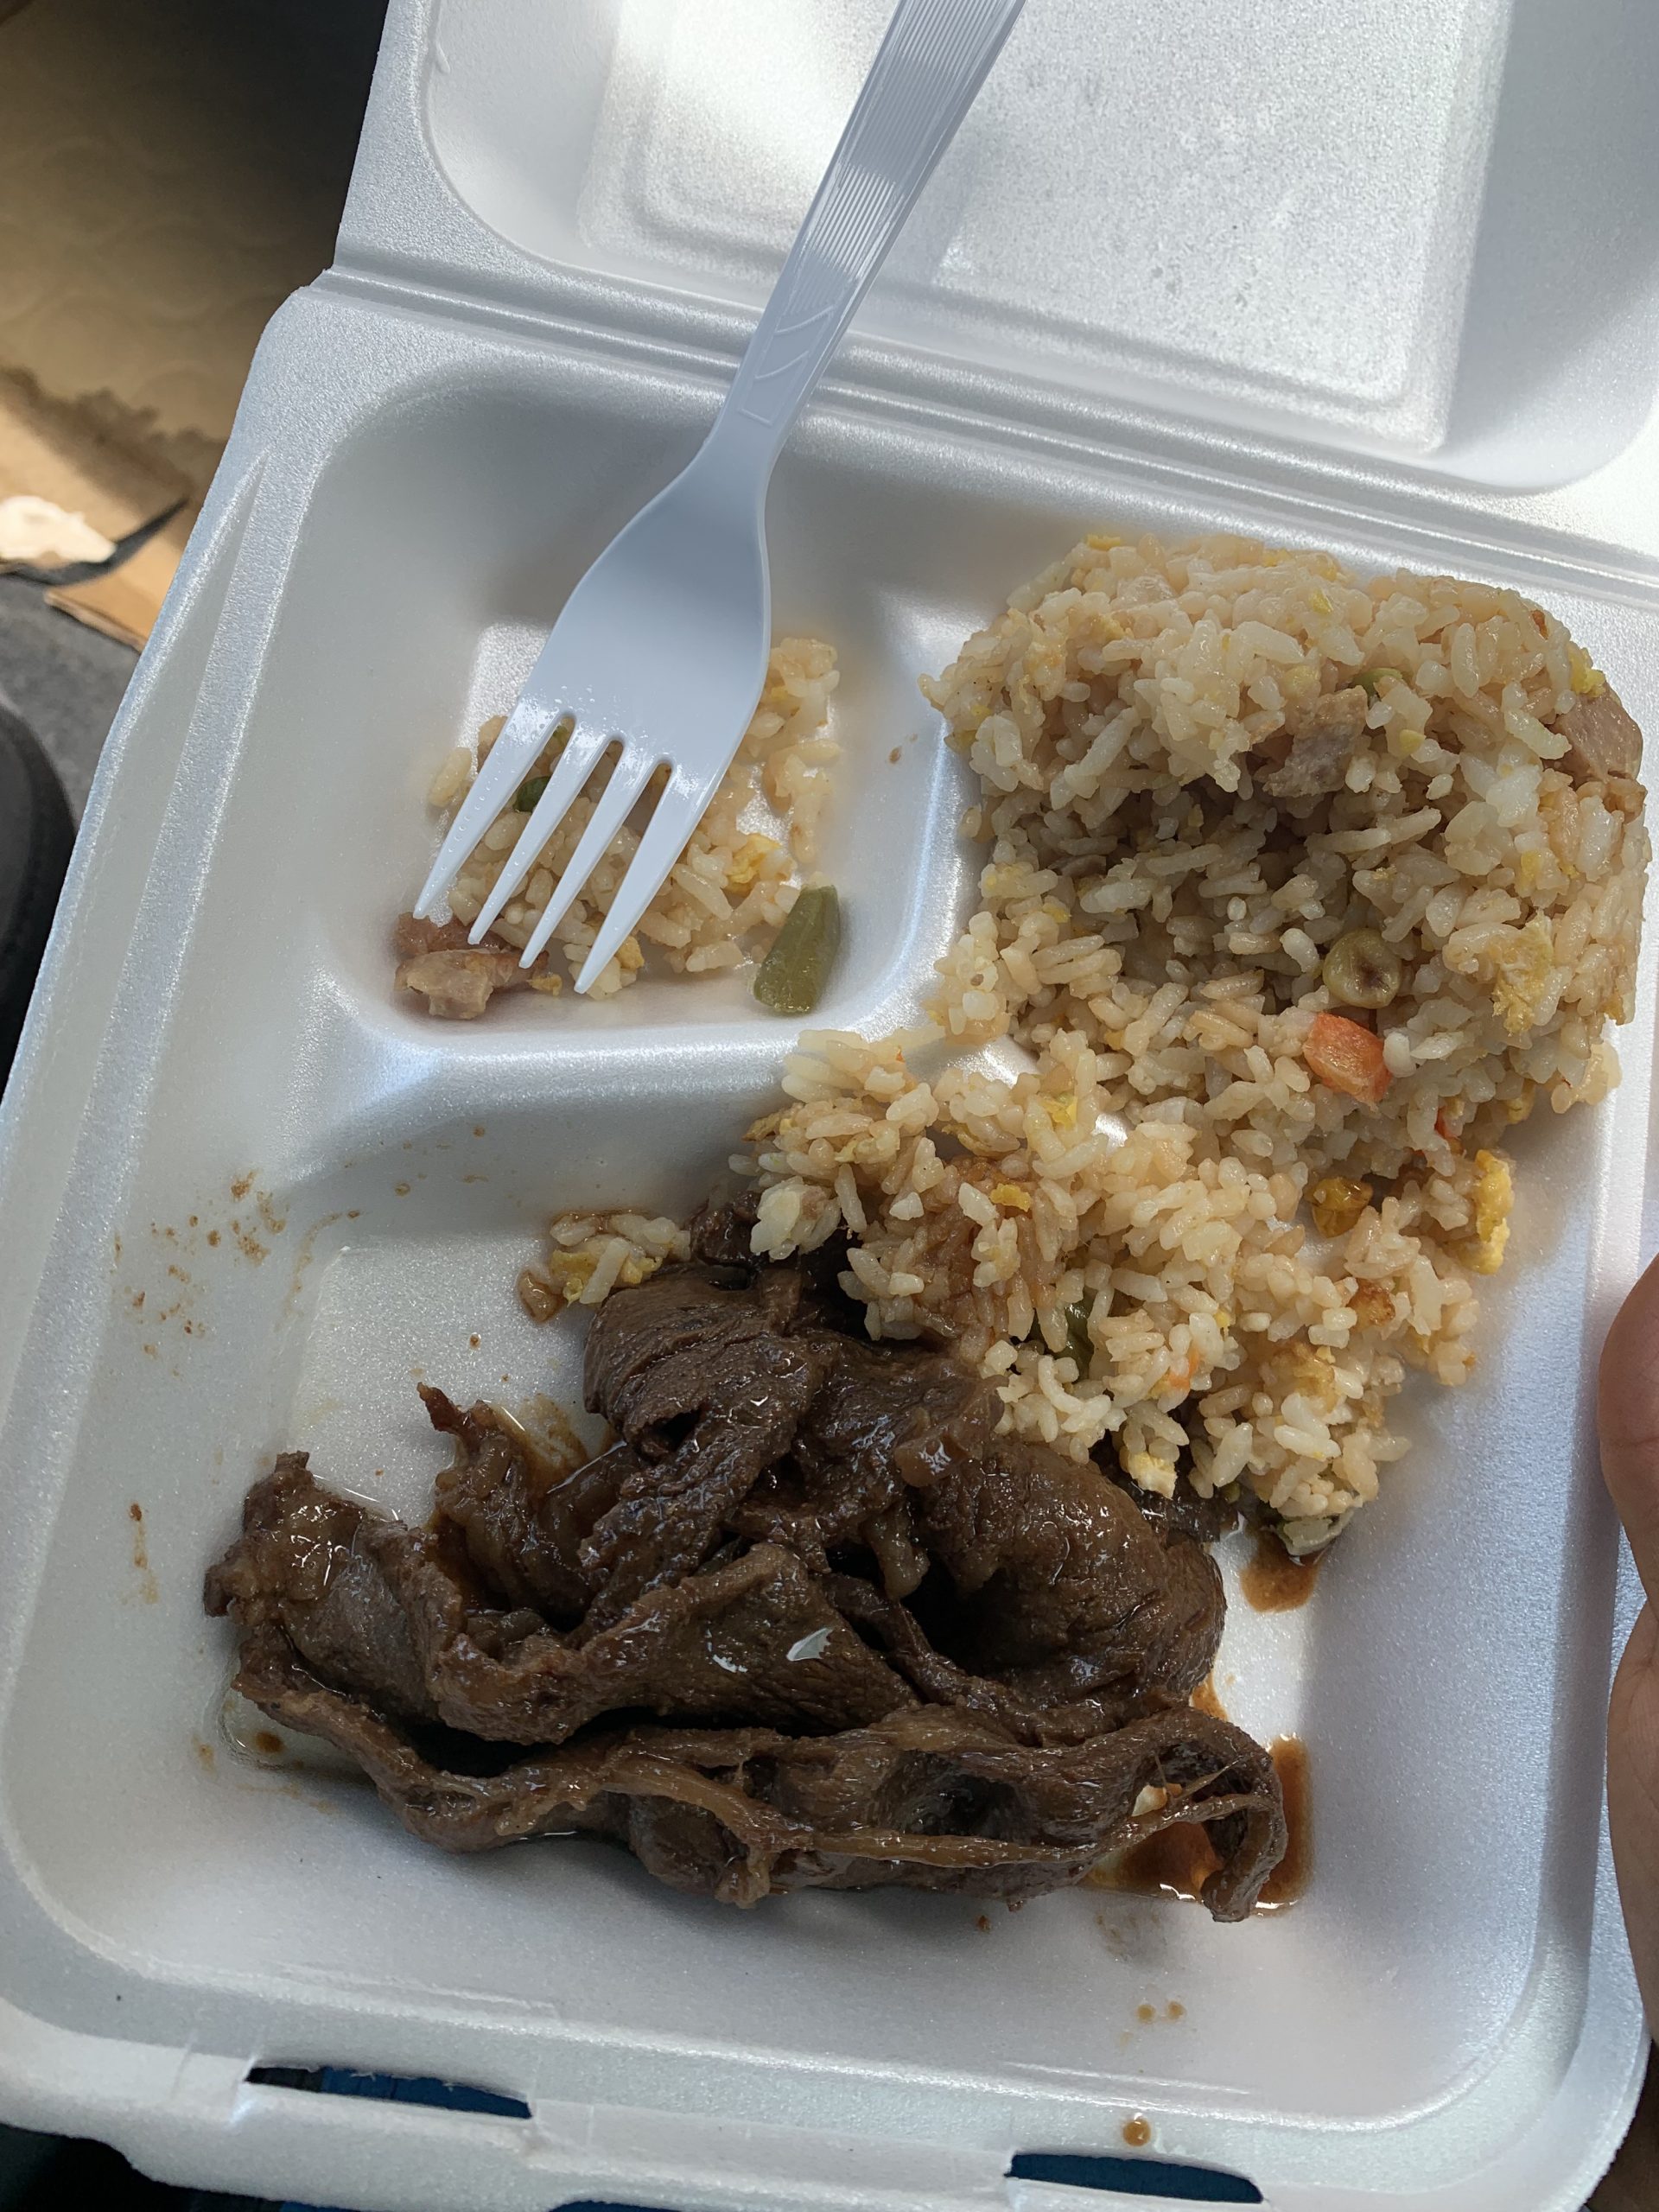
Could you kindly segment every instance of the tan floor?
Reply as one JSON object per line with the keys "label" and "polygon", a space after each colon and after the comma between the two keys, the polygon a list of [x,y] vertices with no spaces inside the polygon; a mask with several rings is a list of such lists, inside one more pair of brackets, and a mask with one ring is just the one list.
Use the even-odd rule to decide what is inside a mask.
{"label": "tan floor", "polygon": [[48,392],[66,398],[106,391],[186,454],[224,441],[257,337],[277,304],[329,262],[381,10],[361,0],[30,0],[16,13],[0,16],[0,366],[28,370]]}

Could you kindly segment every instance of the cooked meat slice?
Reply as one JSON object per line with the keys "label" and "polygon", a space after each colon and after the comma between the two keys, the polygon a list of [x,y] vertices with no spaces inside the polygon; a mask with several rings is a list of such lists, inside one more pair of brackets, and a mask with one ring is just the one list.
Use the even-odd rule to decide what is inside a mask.
{"label": "cooked meat slice", "polygon": [[[413,957],[433,952],[468,950],[468,925],[454,918],[442,924],[406,913],[398,916],[392,931],[392,948],[401,957]],[[483,942],[493,949],[509,950],[505,942],[491,934]]]}
{"label": "cooked meat slice", "polygon": [[[696,1264],[664,1269],[637,1286],[613,1294],[598,1311],[588,1336],[584,1361],[584,1395],[589,1410],[601,1414],[645,1459],[669,1457],[689,1426],[710,1409],[728,1410],[743,1393],[745,1367],[766,1360],[793,1317],[789,1294],[799,1288],[794,1270],[772,1270],[785,1295],[763,1306],[760,1296],[748,1287],[734,1287],[722,1269]],[[815,1389],[823,1357],[791,1342],[790,1358]],[[780,1425],[785,1449],[798,1415],[791,1413]],[[760,1387],[758,1376],[748,1395]]]}
{"label": "cooked meat slice", "polygon": [[626,1444],[619,1444],[574,1471],[558,1469],[501,1425],[493,1408],[481,1402],[463,1413],[441,1391],[423,1383],[419,1391],[435,1427],[455,1438],[455,1459],[437,1478],[435,1492],[437,1516],[461,1531],[471,1564],[496,1601],[509,1606],[533,1606],[555,1625],[573,1626],[580,1620],[595,1592],[595,1580],[581,1566],[580,1548],[639,1464]]}
{"label": "cooked meat slice", "polygon": [[395,987],[425,998],[429,1014],[442,1020],[474,1020],[483,1014],[494,995],[528,985],[529,978],[520,968],[517,954],[480,947],[473,950],[434,952],[400,963],[395,972]]}
{"label": "cooked meat slice", "polygon": [[[537,1836],[583,1829],[626,1844],[652,1873],[674,1886],[746,1904],[778,1891],[811,1887],[861,1888],[899,1884],[1020,1900],[1077,1881],[1109,1854],[1178,1821],[1205,1822],[1220,1861],[1202,1897],[1217,1920],[1243,1918],[1285,1846],[1282,1802],[1268,1755],[1230,1724],[1182,1709],[1151,1715],[1088,1743],[1050,1751],[1016,1744],[991,1725],[961,1713],[918,1709],[831,1737],[791,1737],[765,1729],[692,1730],[644,1726],[528,1755],[497,1770],[439,1764],[411,1732],[315,1678],[267,1630],[245,1644],[237,1686],[281,1725],[319,1735],[354,1758],[408,1828],[450,1851],[480,1851]],[[1137,1815],[1133,1808],[1147,1788],[1166,1793],[1160,1810]]]}
{"label": "cooked meat slice", "polygon": [[[467,940],[467,923],[424,923],[411,913],[401,913],[391,926],[391,950],[403,960],[418,960],[421,953],[464,953],[470,950]],[[514,947],[492,931],[481,941],[493,951],[505,953]]]}
{"label": "cooked meat slice", "polygon": [[797,1438],[797,1454],[805,1466],[828,1474],[833,1465],[842,1469],[837,1485],[861,1495],[878,1490],[880,1475],[916,1489],[926,1489],[957,1466],[976,1461],[990,1446],[1003,1411],[994,1388],[940,1353],[900,1348],[888,1351],[844,1338],[833,1345],[823,1385]]}
{"label": "cooked meat slice", "polygon": [[770,1296],[730,1290],[707,1268],[667,1269],[602,1306],[590,1332],[584,1366],[587,1403],[619,1429],[642,1461],[582,1547],[582,1566],[601,1582],[588,1625],[613,1622],[639,1593],[695,1569],[708,1554],[722,1524],[765,1472],[791,1448],[797,1424],[820,1385],[827,1354],[809,1338],[785,1334],[798,1281],[791,1270],[774,1270]]}
{"label": "cooked meat slice", "polygon": [[1286,720],[1291,740],[1287,753],[1278,765],[1259,771],[1255,780],[1273,798],[1300,798],[1333,793],[1344,788],[1348,769],[1364,732],[1370,702],[1364,689],[1356,685],[1338,692],[1322,696],[1297,717]]}
{"label": "cooked meat slice", "polygon": [[900,1497],[881,1510],[870,1516],[858,1529],[858,1537],[874,1555],[880,1571],[883,1591],[890,1599],[906,1599],[921,1585],[930,1568],[929,1554],[917,1540],[907,1499]]}
{"label": "cooked meat slice", "polygon": [[855,1575],[831,1573],[823,1579],[824,1592],[845,1618],[881,1649],[929,1705],[963,1710],[993,1722],[1019,1741],[1048,1748],[1076,1744],[1105,1733],[1148,1709],[1160,1710],[1175,1701],[1156,1691],[1110,1689],[1069,1698],[1062,1686],[1057,1700],[1044,1700],[1056,1686],[1038,1677],[1030,1692],[1018,1681],[976,1673],[936,1649],[909,1606]]}
{"label": "cooked meat slice", "polygon": [[[849,1331],[828,1262],[735,1265],[724,1225],[707,1219],[696,1236],[709,1258],[614,1294],[593,1323],[585,1365],[588,1403],[622,1432],[620,1443],[563,1477],[483,1404],[464,1414],[438,1390],[423,1390],[432,1421],[456,1441],[429,1528],[413,1529],[317,1486],[302,1455],[286,1455],[247,1497],[243,1535],[207,1578],[208,1610],[234,1612],[242,1635],[243,1688],[292,1726],[313,1728],[354,1752],[412,1828],[457,1850],[556,1829],[588,1827],[626,1842],[664,1881],[747,1903],[774,1889],[907,1882],[1019,1897],[1078,1878],[1104,1852],[1175,1819],[1211,1823],[1224,1866],[1205,1897],[1221,1918],[1245,1911],[1284,1843],[1281,1800],[1269,1761],[1246,1737],[1182,1704],[1211,1665],[1223,1616],[1219,1580],[1201,1547],[1097,1468],[1001,1434],[995,1389],[938,1351],[873,1344]],[[1161,1814],[1135,1815],[1141,1789],[1156,1785]]]}
{"label": "cooked meat slice", "polygon": [[397,1542],[419,1541],[398,1523],[369,1516],[362,1507],[320,1487],[309,1472],[306,1452],[279,1455],[270,1473],[250,1491],[245,1501],[241,1536],[205,1578],[204,1608],[213,1616],[232,1611],[242,1631],[277,1628],[322,1679],[345,1683],[389,1711],[423,1719],[436,1718],[409,1609],[372,1546],[359,1538],[378,1526]]}
{"label": "cooked meat slice", "polygon": [[786,1481],[757,1486],[729,1524],[741,1534],[788,1542],[817,1558],[830,1547],[856,1536],[870,1544],[868,1529],[877,1519],[896,1562],[908,1524],[909,1486],[935,1478],[938,1471],[986,1448],[1001,1415],[1001,1406],[991,1387],[935,1352],[879,1349],[850,1338],[814,1335],[811,1340],[823,1359],[823,1380],[794,1436]]}
{"label": "cooked meat slice", "polygon": [[750,1241],[759,1212],[759,1192],[750,1187],[732,1200],[718,1205],[709,1202],[699,1208],[687,1226],[691,1260],[711,1266],[736,1268],[751,1273],[757,1265]]}
{"label": "cooked meat slice", "polygon": [[425,997],[430,1014],[445,1020],[472,1020],[482,1014],[493,995],[543,983],[545,988],[556,988],[558,978],[547,982],[550,955],[543,953],[529,970],[519,966],[520,953],[493,933],[487,933],[476,947],[469,946],[466,925],[454,920],[441,925],[405,915],[397,921],[393,932],[394,949],[403,955],[395,974],[395,987]]}
{"label": "cooked meat slice", "polygon": [[616,1623],[568,1638],[531,1615],[481,1606],[439,1533],[414,1529],[321,1488],[299,1454],[290,1454],[248,1496],[243,1535],[208,1575],[205,1600],[211,1613],[233,1612],[242,1630],[279,1630],[305,1666],[327,1684],[360,1692],[380,1708],[499,1741],[554,1744],[606,1713],[638,1709],[677,1719],[747,1717],[804,1729],[855,1726],[914,1700],[903,1679],[847,1626],[791,1554],[766,1546],[642,1598]]}
{"label": "cooked meat slice", "polygon": [[975,1672],[1002,1678],[1042,1703],[1053,1704],[1130,1687],[1185,1698],[1211,1669],[1223,1624],[1225,1600],[1209,1554],[1187,1539],[1163,1541],[1128,1496],[1091,1465],[1081,1465],[1016,1438],[1001,1437],[980,1459],[965,1460],[915,1494],[913,1511],[920,1540],[952,1585],[952,1599],[932,1639],[958,1661],[971,1651]]}
{"label": "cooked meat slice", "polygon": [[1580,699],[1554,725],[1559,734],[1568,740],[1568,749],[1558,764],[1577,781],[1604,780],[1612,778],[1636,779],[1640,773],[1643,747],[1642,731],[1610,686],[1604,688],[1596,696]]}

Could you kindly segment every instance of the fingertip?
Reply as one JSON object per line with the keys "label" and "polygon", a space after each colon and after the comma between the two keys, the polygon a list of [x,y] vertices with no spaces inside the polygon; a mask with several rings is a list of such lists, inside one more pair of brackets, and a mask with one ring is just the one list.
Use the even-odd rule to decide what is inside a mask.
{"label": "fingertip", "polygon": [[1659,1259],[1654,1260],[1630,1291],[1609,1329],[1599,1361],[1598,1402],[1599,1420],[1604,1441],[1647,1438],[1659,1433]]}
{"label": "fingertip", "polygon": [[1631,1289],[1607,1333],[1599,1370],[1598,1422],[1603,1472],[1650,1593],[1659,1581],[1659,1261],[1653,1262]]}

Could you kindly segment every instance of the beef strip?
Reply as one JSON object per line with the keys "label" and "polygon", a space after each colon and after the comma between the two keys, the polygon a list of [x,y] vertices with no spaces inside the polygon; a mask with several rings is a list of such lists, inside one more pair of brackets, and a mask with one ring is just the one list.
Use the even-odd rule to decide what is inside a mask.
{"label": "beef strip", "polygon": [[736,1268],[750,1274],[756,1265],[750,1239],[759,1215],[759,1193],[750,1187],[723,1205],[704,1204],[693,1216],[687,1226],[691,1260],[709,1265]]}
{"label": "beef strip", "polygon": [[[1004,1678],[976,1672],[937,1649],[912,1607],[854,1574],[830,1573],[823,1586],[842,1616],[880,1647],[928,1704],[960,1709],[995,1722],[1019,1741],[1050,1748],[1076,1744],[1110,1731],[1132,1717],[1178,1701],[1148,1686],[1068,1697],[1061,1687],[1056,1700],[1044,1701],[1057,1685],[1037,1679],[1028,1688],[1018,1677]],[[920,1602],[925,1605],[937,1593],[925,1588]]]}
{"label": "beef strip", "polygon": [[[927,1562],[911,1527],[910,1488],[988,1445],[1002,1411],[992,1389],[937,1354],[904,1350],[884,1351],[851,1338],[815,1333],[810,1339],[823,1363],[823,1380],[794,1436],[788,1483],[757,1487],[731,1522],[741,1534],[787,1542],[817,1560],[836,1544],[857,1539],[889,1562],[892,1575],[916,1587]],[[888,1580],[890,1594],[906,1595]]]}
{"label": "beef strip", "polygon": [[[760,1728],[698,1731],[641,1726],[528,1755],[493,1773],[442,1766],[424,1752],[416,1734],[315,1677],[268,1632],[246,1643],[238,1687],[281,1725],[321,1736],[353,1757],[410,1831],[453,1852],[482,1851],[545,1834],[587,1830],[626,1844],[650,1872],[675,1887],[746,1905],[786,1890],[906,1885],[1019,1900],[1078,1881],[1106,1854],[1180,1821],[1205,1821],[1221,1864],[1207,1878],[1202,1898],[1218,1921],[1245,1917],[1286,1843],[1281,1800],[1268,1756],[1233,1725],[1184,1708],[1157,1713],[1065,1751],[1035,1751],[967,1713],[925,1708],[828,1737],[794,1737]],[[1135,1814],[1143,1789],[1166,1793],[1159,1809]]]}
{"label": "beef strip", "polygon": [[577,1826],[626,1841],[662,1879],[743,1902],[778,1888],[912,1883],[1020,1897],[1077,1878],[1105,1850],[1147,1830],[1133,1808],[1143,1783],[1174,1792],[1167,1817],[1210,1823],[1224,1866],[1205,1897],[1220,1917],[1245,1911],[1283,1845],[1277,1788],[1264,1752],[1182,1702],[1211,1668],[1223,1617],[1218,1578],[1200,1545],[1097,1468],[1001,1434],[995,1389],[938,1351],[868,1344],[834,1284],[836,1255],[779,1267],[755,1262],[738,1211],[694,1224],[695,1261],[613,1294],[593,1323],[585,1362],[588,1402],[620,1433],[615,1446],[565,1477],[483,1404],[464,1414],[438,1390],[423,1390],[432,1421],[455,1441],[430,1527],[414,1530],[317,1485],[302,1455],[285,1455],[246,1500],[243,1535],[207,1578],[208,1610],[234,1612],[242,1635],[242,1688],[280,1719],[345,1745],[416,1832],[461,1850]]}
{"label": "beef strip", "polygon": [[557,1627],[575,1626],[596,1595],[597,1580],[581,1565],[581,1548],[639,1464],[630,1447],[620,1443],[572,1472],[558,1468],[500,1423],[493,1408],[480,1402],[464,1414],[441,1391],[423,1383],[418,1389],[435,1427],[455,1438],[456,1457],[437,1478],[435,1493],[437,1516],[459,1529],[472,1567],[499,1603],[510,1606],[531,1606]]}
{"label": "beef strip", "polygon": [[601,1585],[588,1618],[596,1625],[613,1620],[640,1593],[698,1566],[722,1521],[791,1446],[796,1427],[823,1379],[825,1355],[810,1338],[785,1334],[800,1287],[792,1271],[778,1270],[772,1299],[728,1289],[713,1269],[691,1266],[665,1271],[601,1308],[590,1332],[583,1369],[587,1404],[607,1418],[645,1463],[626,1478],[613,1505],[582,1545],[582,1564]]}
{"label": "beef strip", "polygon": [[1639,727],[1609,686],[1592,697],[1581,698],[1554,725],[1560,734],[1568,739],[1568,749],[1558,764],[1577,781],[1604,780],[1612,778],[1631,779],[1640,776],[1643,738]]}
{"label": "beef strip", "polygon": [[[271,1627],[280,1631],[322,1679],[341,1681],[391,1713],[427,1719],[437,1717],[425,1681],[414,1618],[372,1544],[358,1539],[375,1528],[363,1507],[321,1488],[308,1471],[307,1453],[280,1454],[270,1474],[252,1487],[245,1501],[241,1537],[207,1575],[203,1601],[210,1615],[232,1611],[244,1633]],[[381,1523],[395,1541],[419,1541],[398,1523]]]}
{"label": "beef strip", "polygon": [[1096,1470],[1013,1437],[997,1437],[982,1456],[956,1465],[915,1496],[918,1535],[952,1584],[955,1618],[946,1647],[955,1656],[971,1649],[977,1671],[998,1676],[1041,1704],[1062,1703],[1103,1692],[1187,1695],[1211,1669],[1225,1607],[1218,1576],[1206,1552],[1188,1540],[1162,1541],[1135,1504]]}
{"label": "beef strip", "polygon": [[[233,1610],[241,1629],[276,1628],[316,1677],[409,1719],[439,1721],[490,1740],[552,1745],[607,1713],[638,1709],[675,1719],[760,1718],[772,1725],[821,1729],[875,1718],[915,1700],[903,1678],[848,1627],[791,1554],[767,1546],[643,1597],[613,1624],[567,1637],[531,1615],[484,1605],[436,1532],[414,1529],[318,1486],[300,1454],[289,1454],[248,1494],[242,1538],[208,1574],[205,1603],[212,1614]],[[791,1659],[790,1652],[825,1631],[823,1649],[810,1658]]]}
{"label": "beef strip", "polygon": [[520,966],[520,953],[491,931],[474,947],[468,944],[467,925],[453,920],[442,925],[406,914],[399,918],[393,930],[393,948],[401,957],[394,978],[396,988],[426,998],[428,1013],[443,1020],[474,1020],[483,1014],[493,995],[527,988],[558,988],[558,978],[549,979],[551,954],[543,952],[528,970]]}

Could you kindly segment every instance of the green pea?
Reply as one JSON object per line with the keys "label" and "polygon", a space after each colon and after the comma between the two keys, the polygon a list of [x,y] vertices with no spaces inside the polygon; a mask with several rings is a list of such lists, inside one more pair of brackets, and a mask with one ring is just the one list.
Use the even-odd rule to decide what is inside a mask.
{"label": "green pea", "polygon": [[754,979],[753,988],[756,1000],[774,1013],[792,1015],[811,1013],[821,999],[840,946],[841,918],[838,894],[832,885],[803,888]]}
{"label": "green pea", "polygon": [[527,814],[531,812],[547,790],[550,779],[548,774],[530,777],[519,787],[513,802],[516,811]]}
{"label": "green pea", "polygon": [[1376,700],[1384,681],[1404,682],[1403,673],[1400,670],[1386,666],[1360,671],[1353,678],[1354,683],[1364,690],[1369,699]]}

